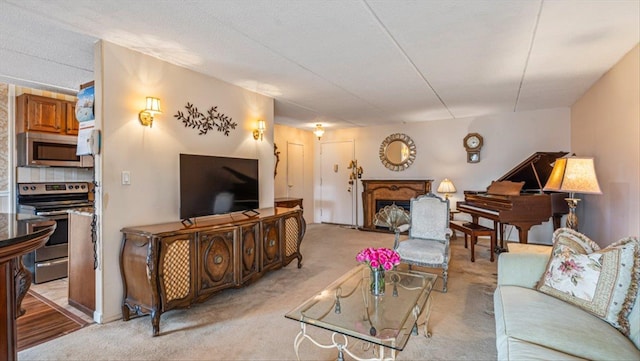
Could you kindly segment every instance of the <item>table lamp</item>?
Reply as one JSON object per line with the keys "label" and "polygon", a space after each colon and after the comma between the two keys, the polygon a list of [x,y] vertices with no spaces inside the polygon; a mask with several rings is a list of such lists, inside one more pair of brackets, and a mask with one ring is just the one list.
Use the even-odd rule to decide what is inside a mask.
{"label": "table lamp", "polygon": [[570,158],[558,158],[555,162],[552,172],[543,190],[546,191],[569,192],[569,198],[565,198],[569,207],[569,213],[566,220],[566,227],[578,231],[578,219],[575,210],[580,199],[575,198],[574,193],[593,194],[602,194],[596,175],[594,167],[594,158],[568,157]]}
{"label": "table lamp", "polygon": [[445,195],[445,199],[446,201],[449,197],[449,193],[455,193],[456,189],[452,181],[451,182],[448,178],[444,178],[446,179],[442,180],[437,189],[438,194],[439,193],[444,193]]}

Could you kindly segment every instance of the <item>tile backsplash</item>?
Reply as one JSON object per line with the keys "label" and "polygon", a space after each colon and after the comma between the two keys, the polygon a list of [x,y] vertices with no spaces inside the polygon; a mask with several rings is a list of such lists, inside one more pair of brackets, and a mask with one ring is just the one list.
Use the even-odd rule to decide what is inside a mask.
{"label": "tile backsplash", "polygon": [[94,168],[76,168],[54,167],[17,167],[16,183],[23,183],[46,182],[70,182],[75,181],[92,182],[94,178]]}

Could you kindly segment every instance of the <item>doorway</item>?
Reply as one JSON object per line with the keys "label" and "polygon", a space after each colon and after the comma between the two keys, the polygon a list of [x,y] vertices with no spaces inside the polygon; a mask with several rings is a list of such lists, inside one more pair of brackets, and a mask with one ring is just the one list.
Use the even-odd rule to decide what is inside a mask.
{"label": "doorway", "polygon": [[304,198],[304,171],[305,167],[304,158],[304,145],[300,144],[287,142],[287,167],[286,171],[287,187],[287,196],[293,198]]}
{"label": "doorway", "polygon": [[355,187],[349,184],[349,178],[351,171],[348,167],[355,154],[355,147],[353,139],[344,141],[326,142],[320,144],[320,197],[319,204],[321,223],[328,223],[350,225],[355,224],[354,211],[354,200],[356,200]]}

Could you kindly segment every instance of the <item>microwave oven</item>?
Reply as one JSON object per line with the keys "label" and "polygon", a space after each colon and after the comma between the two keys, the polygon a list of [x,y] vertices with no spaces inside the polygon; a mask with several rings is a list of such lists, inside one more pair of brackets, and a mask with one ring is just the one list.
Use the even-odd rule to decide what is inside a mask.
{"label": "microwave oven", "polygon": [[26,132],[17,134],[18,158],[18,166],[41,166],[64,167],[74,167],[91,168],[94,164],[93,157],[88,155],[76,156],[77,146],[77,137],[72,135],[55,134],[35,132]]}

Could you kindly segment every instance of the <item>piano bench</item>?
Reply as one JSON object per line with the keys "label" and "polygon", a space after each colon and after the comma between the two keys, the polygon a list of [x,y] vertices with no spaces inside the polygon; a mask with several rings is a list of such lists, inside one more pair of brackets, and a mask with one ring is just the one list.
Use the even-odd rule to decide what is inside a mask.
{"label": "piano bench", "polygon": [[496,240],[497,238],[495,230],[491,228],[485,227],[481,225],[469,222],[459,221],[450,221],[450,228],[454,231],[459,231],[465,234],[465,248],[467,248],[467,240],[469,236],[471,239],[470,243],[471,245],[471,261],[475,263],[475,245],[478,236],[490,236],[490,261],[494,263],[494,250],[496,247]]}

